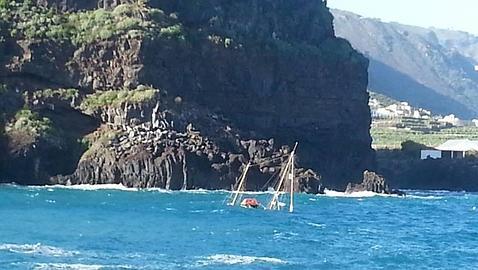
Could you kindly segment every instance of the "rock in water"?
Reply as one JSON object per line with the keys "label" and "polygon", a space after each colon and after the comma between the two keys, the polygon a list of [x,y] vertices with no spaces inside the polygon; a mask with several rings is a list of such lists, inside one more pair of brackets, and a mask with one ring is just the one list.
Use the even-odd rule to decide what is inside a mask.
{"label": "rock in water", "polygon": [[366,170],[363,174],[363,181],[359,184],[349,183],[345,192],[347,194],[358,192],[362,192],[366,191],[371,192],[382,194],[394,194],[402,196],[406,194],[403,192],[398,190],[394,190],[390,188],[386,181],[384,177],[373,172]]}

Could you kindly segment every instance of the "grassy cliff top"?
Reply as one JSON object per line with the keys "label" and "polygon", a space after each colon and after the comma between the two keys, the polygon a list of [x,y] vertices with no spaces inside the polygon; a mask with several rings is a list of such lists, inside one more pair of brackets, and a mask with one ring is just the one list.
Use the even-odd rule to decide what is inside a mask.
{"label": "grassy cliff top", "polygon": [[151,8],[143,6],[138,3],[132,4],[122,4],[111,10],[99,9],[89,11],[67,12],[59,12],[58,10],[36,5],[29,1],[14,1],[0,0],[0,27],[7,28],[10,36],[19,39],[45,39],[70,42],[76,45],[88,44],[96,41],[105,40],[120,36],[136,37],[141,36],[151,37],[162,36],[170,37],[173,36],[181,36],[181,26],[175,23],[174,18],[167,16],[159,9]]}
{"label": "grassy cliff top", "polygon": [[103,107],[118,107],[125,104],[139,104],[151,101],[159,92],[159,90],[148,88],[140,88],[135,90],[122,90],[116,91],[112,90],[108,91],[99,91],[86,97],[81,104],[81,109],[83,110],[92,112]]}

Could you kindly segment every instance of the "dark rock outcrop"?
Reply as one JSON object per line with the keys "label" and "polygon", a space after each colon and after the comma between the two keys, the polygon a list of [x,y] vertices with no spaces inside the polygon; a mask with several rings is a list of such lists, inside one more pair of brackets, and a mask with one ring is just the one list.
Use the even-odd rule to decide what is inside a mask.
{"label": "dark rock outcrop", "polygon": [[470,155],[463,159],[432,159],[420,160],[420,151],[392,150],[381,150],[377,152],[377,168],[387,179],[390,184],[397,188],[423,190],[440,190],[478,192],[478,181],[476,181],[476,175],[478,175],[478,158],[474,155]]}
{"label": "dark rock outcrop", "polygon": [[398,190],[391,189],[386,181],[383,176],[379,175],[374,172],[365,171],[363,174],[363,179],[362,183],[358,184],[349,183],[346,189],[345,193],[349,194],[357,192],[362,192],[367,191],[376,193],[381,194],[394,194],[399,195],[404,197],[405,193]]}
{"label": "dark rock outcrop", "polygon": [[[48,170],[40,163],[37,167],[45,173],[33,178],[39,183],[48,182],[47,176],[57,176],[50,181],[61,183],[122,183],[128,186],[178,188],[229,188],[248,160],[261,161],[276,157],[279,162],[257,167],[252,172],[251,189],[260,189],[277,170],[281,156],[287,154],[287,146],[299,141],[298,162],[303,169],[297,169],[301,179],[297,186],[304,191],[316,192],[326,186],[336,189],[345,189],[344,179],[356,179],[374,163],[369,132],[370,116],[367,91],[367,59],[353,50],[348,42],[334,37],[331,15],[322,1],[251,0],[235,2],[216,0],[190,2],[179,0],[169,1],[153,0],[149,4],[164,11],[163,19],[177,28],[162,28],[176,35],[121,35],[80,45],[65,40],[6,38],[4,49],[6,53],[1,68],[0,81],[22,92],[48,88],[79,88],[79,99],[100,90],[135,89],[142,84],[167,91],[165,97],[146,102],[106,105],[95,111],[87,111],[72,103],[70,107],[54,106],[53,111],[41,101],[31,108],[43,116],[55,118],[61,110],[68,112],[78,126],[88,126],[70,138],[82,139],[92,126],[100,133],[106,130],[112,138],[96,140],[75,164],[76,170]],[[38,0],[37,4],[63,11],[93,10],[99,7],[112,8],[127,1],[98,1]],[[57,126],[60,131],[70,130],[64,123]],[[16,169],[16,162],[12,161],[9,171]],[[13,177],[16,182],[27,181],[21,177]]]}
{"label": "dark rock outcrop", "polygon": [[[213,189],[229,189],[235,184],[238,173],[243,169],[246,163],[250,161],[254,164],[249,175],[246,188],[250,190],[265,190],[274,184],[270,180],[279,170],[290,152],[289,147],[277,147],[273,139],[265,140],[243,139],[241,131],[234,128],[233,124],[194,104],[182,104],[180,112],[167,105],[167,96],[158,92],[153,100],[137,105],[124,103],[117,107],[105,107],[90,113],[103,120],[104,125],[98,132],[98,137],[90,148],[82,157],[75,172],[71,175],[52,177],[51,183],[68,185],[93,183],[98,184],[116,183],[131,187],[156,187],[175,190],[204,188]],[[313,171],[298,167],[296,172],[298,176],[296,185],[298,191],[313,193],[322,192],[323,188],[318,175]],[[190,121],[194,121],[196,128]]]}

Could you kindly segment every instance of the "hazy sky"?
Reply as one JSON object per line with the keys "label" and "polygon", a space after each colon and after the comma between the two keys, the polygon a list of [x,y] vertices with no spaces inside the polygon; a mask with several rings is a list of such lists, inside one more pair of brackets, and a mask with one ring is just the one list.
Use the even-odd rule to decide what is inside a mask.
{"label": "hazy sky", "polygon": [[346,10],[368,17],[379,18],[385,21],[393,21],[408,24],[426,27],[432,26],[441,28],[466,31],[478,35],[478,0],[328,0],[328,7]]}

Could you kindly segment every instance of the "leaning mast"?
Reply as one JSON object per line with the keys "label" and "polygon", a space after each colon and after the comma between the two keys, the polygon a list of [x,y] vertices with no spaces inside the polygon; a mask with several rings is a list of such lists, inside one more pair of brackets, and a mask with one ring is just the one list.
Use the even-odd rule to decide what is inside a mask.
{"label": "leaning mast", "polygon": [[295,153],[298,143],[296,143],[292,152],[284,168],[284,170],[280,178],[279,183],[272,199],[269,205],[268,209],[273,210],[280,210],[279,200],[280,192],[286,178],[289,178],[290,182],[290,199],[289,212],[293,212],[294,208],[293,203],[294,190],[295,170],[294,161],[295,163]]}
{"label": "leaning mast", "polygon": [[239,184],[232,200],[229,204],[230,205],[235,205],[242,189],[247,175],[247,173],[251,165],[250,161],[246,166],[246,167],[243,173],[240,178]]}
{"label": "leaning mast", "polygon": [[297,146],[297,142],[295,146],[291,156],[291,170],[289,175],[290,181],[290,201],[289,212],[291,212],[291,214],[294,210],[294,204],[293,206],[294,200],[294,189],[295,171],[295,165],[294,167],[295,159],[295,149]]}

